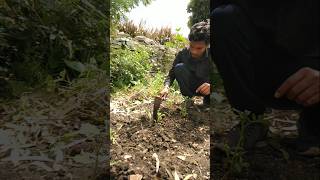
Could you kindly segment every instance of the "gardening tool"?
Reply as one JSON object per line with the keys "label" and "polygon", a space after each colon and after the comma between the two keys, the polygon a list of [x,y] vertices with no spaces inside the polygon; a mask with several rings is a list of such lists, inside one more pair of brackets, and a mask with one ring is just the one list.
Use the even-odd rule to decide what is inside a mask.
{"label": "gardening tool", "polygon": [[154,120],[158,120],[158,111],[160,107],[162,100],[162,98],[158,96],[157,95],[154,99],[153,114],[153,118]]}

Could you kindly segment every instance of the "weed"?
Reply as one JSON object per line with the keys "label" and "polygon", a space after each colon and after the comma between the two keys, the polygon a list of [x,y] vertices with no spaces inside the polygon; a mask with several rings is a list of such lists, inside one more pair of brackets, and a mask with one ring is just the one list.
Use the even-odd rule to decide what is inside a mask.
{"label": "weed", "polygon": [[115,131],[110,128],[110,139],[113,145],[114,144],[116,143],[116,135]]}
{"label": "weed", "polygon": [[155,120],[157,124],[158,123],[163,122],[161,121],[165,118],[165,114],[159,111],[157,113],[157,119]]}
{"label": "weed", "polygon": [[180,113],[182,117],[187,117],[188,115],[188,111],[189,109],[192,105],[192,98],[188,97],[184,97],[184,101],[183,101]]}
{"label": "weed", "polygon": [[244,146],[245,130],[248,126],[254,123],[261,123],[266,126],[268,125],[268,121],[264,119],[263,115],[258,116],[248,111],[242,112],[235,110],[238,112],[240,120],[240,138],[237,145],[232,149],[227,145],[225,145],[225,150],[227,157],[227,165],[229,170],[232,174],[239,175],[246,169],[249,167],[249,163],[245,161],[244,157],[245,151],[243,147]]}

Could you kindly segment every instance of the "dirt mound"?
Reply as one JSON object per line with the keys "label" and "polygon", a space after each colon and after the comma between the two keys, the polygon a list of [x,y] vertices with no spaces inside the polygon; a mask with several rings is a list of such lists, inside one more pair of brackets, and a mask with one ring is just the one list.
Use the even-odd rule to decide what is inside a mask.
{"label": "dirt mound", "polygon": [[[209,179],[209,112],[204,112],[195,107],[189,109],[188,114],[183,114],[183,104],[177,104],[169,109],[165,104],[160,108],[160,112],[164,115],[160,122],[153,122],[151,115],[153,105],[151,100],[141,104],[135,109],[130,109],[130,111],[119,113],[120,109],[126,109],[126,106],[117,106],[114,104],[120,104],[120,101],[112,100],[111,109],[111,128],[114,132],[115,140],[111,148],[111,176],[118,179],[126,179],[131,175],[139,174],[143,176],[143,179],[173,179],[175,175],[184,178],[191,175],[197,179]],[[156,160],[155,156],[157,156],[159,161],[159,170],[157,174]]]}

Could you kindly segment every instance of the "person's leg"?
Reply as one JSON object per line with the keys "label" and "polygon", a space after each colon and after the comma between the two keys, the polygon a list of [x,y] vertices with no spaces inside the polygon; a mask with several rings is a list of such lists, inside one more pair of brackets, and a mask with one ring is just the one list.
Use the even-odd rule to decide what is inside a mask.
{"label": "person's leg", "polygon": [[311,142],[313,140],[317,140],[319,146],[320,141],[320,104],[318,104],[316,105],[308,108],[304,108],[300,115],[300,119],[298,121],[298,131],[301,138],[302,136],[302,139],[306,138],[308,141],[308,138]]}
{"label": "person's leg", "polygon": [[[289,56],[286,51],[274,45],[269,39],[272,39],[272,33],[268,34],[261,30],[259,30],[251,23],[249,18],[242,12],[240,8],[234,5],[224,5],[215,9],[212,14],[212,29],[213,33],[212,44],[212,57],[224,82],[227,97],[232,107],[242,111],[248,110],[256,114],[262,114],[266,106],[267,107],[294,109],[303,108],[306,113],[310,113],[308,109],[301,106],[296,103],[285,98],[277,99],[273,97],[276,89],[291,75],[301,68],[306,66],[317,69],[319,64],[319,58],[315,59],[308,59],[293,57]],[[318,119],[320,115],[313,115]],[[313,112],[316,110],[310,110]]]}
{"label": "person's leg", "polygon": [[210,95],[206,95],[205,97],[204,95],[203,104],[206,105],[210,105]]}
{"label": "person's leg", "polygon": [[211,28],[213,32],[212,44],[212,58],[217,67],[220,74],[223,80],[227,97],[231,106],[241,111],[248,110],[257,114],[262,114],[265,109],[263,102],[254,92],[254,78],[253,69],[254,71],[253,62],[253,52],[257,50],[261,45],[261,41],[256,31],[246,15],[241,10],[239,7],[232,4],[220,6],[213,11],[212,16],[212,23]]}
{"label": "person's leg", "polygon": [[257,114],[263,113],[265,107],[272,107],[278,109],[299,109],[304,108],[293,101],[283,98],[278,99],[274,98],[274,93],[287,78],[303,67],[310,67],[315,69],[319,69],[320,58],[293,57],[289,55],[286,50],[276,46],[270,39],[272,39],[272,32],[267,33],[261,29],[257,29],[239,7],[231,4],[218,7],[212,13],[213,28],[212,53],[213,59],[224,82],[227,97],[232,107],[242,111],[247,110]]}
{"label": "person's leg", "polygon": [[174,68],[174,70],[175,76],[179,86],[181,94],[184,96],[191,97],[195,95],[195,81],[196,81],[193,73],[188,69],[184,63],[178,63]]}
{"label": "person's leg", "polygon": [[[260,36],[255,28],[248,18],[238,6],[232,4],[220,6],[214,10],[211,16],[212,20],[212,24],[211,28],[213,32],[211,46],[213,60],[222,78],[227,98],[232,107],[240,111],[250,111],[252,114],[259,115],[263,114],[265,110],[265,104],[256,92],[256,88],[254,82],[254,58],[261,48],[263,44]],[[261,123],[254,123],[249,125],[245,125],[243,147],[247,150],[253,148],[256,142],[264,138],[267,133],[267,127]],[[240,123],[230,131],[226,139],[226,144],[232,148],[236,147],[241,137],[240,132]],[[250,119],[254,116],[249,115]]]}
{"label": "person's leg", "polygon": [[[180,88],[181,94],[184,96],[190,97],[197,96],[203,96],[202,94],[198,93],[196,93],[196,89],[202,85],[205,81],[195,76],[195,73],[191,72],[183,63],[180,63],[176,65],[174,69],[175,75]],[[204,104],[206,105],[210,104],[210,95],[206,96],[204,96]]]}

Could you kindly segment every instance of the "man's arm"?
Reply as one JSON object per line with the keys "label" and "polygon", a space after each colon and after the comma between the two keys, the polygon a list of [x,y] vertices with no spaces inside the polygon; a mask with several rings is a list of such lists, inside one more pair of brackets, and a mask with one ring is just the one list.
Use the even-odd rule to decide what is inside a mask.
{"label": "man's arm", "polygon": [[167,75],[165,80],[164,82],[164,86],[169,88],[172,84],[175,79],[174,69],[177,64],[182,62],[182,51],[180,51],[176,56],[171,68],[169,71],[168,75]]}
{"label": "man's arm", "polygon": [[181,50],[176,56],[171,68],[169,71],[169,72],[164,82],[164,87],[160,93],[160,96],[163,100],[166,99],[169,92],[169,88],[172,84],[175,79],[174,69],[177,64],[182,62],[181,52],[182,54]]}

